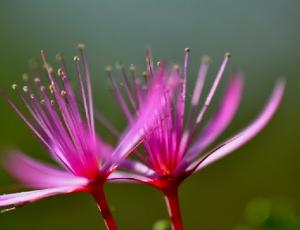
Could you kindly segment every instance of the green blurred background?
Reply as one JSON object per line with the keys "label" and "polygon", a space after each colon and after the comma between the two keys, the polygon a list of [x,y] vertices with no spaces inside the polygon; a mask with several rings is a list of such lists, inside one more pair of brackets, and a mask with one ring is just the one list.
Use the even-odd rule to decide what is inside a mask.
{"label": "green blurred background", "polygon": [[[71,66],[72,57],[76,54],[76,45],[81,42],[87,45],[90,60],[96,107],[112,120],[121,129],[125,124],[109,91],[104,71],[105,66],[121,61],[126,64],[135,63],[141,73],[144,67],[144,48],[149,45],[153,50],[154,56],[175,63],[182,63],[184,47],[190,47],[192,51],[189,74],[190,86],[194,82],[201,55],[208,54],[214,59],[209,78],[212,79],[226,51],[230,51],[233,56],[221,88],[223,88],[231,73],[241,69],[245,74],[245,93],[238,115],[221,140],[236,132],[253,119],[260,110],[271,91],[275,81],[283,75],[288,81],[288,87],[280,110],[267,128],[252,141],[232,155],[198,173],[184,183],[180,192],[183,216],[186,229],[222,230],[231,229],[249,229],[236,227],[245,222],[244,211],[250,201],[260,196],[268,200],[285,200],[294,211],[300,215],[300,138],[298,132],[300,125],[298,118],[300,114],[299,92],[300,86],[300,1],[293,0],[237,1],[198,0],[106,1],[70,1],[64,0],[40,1],[30,0],[22,1],[0,0],[0,85],[9,90],[12,82],[21,82],[21,74],[28,70],[27,61],[33,57],[38,57],[41,49],[46,50],[48,59],[54,62],[56,53],[63,51]],[[104,229],[104,225],[92,199],[86,193],[70,196],[54,197],[0,216],[0,230],[26,229]],[[114,213],[121,229],[151,229],[155,221],[168,217],[161,194],[150,187],[138,185],[118,185],[107,185],[107,194]],[[0,149],[16,147],[39,159],[47,158],[46,152],[29,130],[2,99],[0,105]],[[5,193],[19,190],[17,183],[8,176],[2,167],[0,171],[0,192]],[[108,140],[113,142],[110,137],[106,135]]]}

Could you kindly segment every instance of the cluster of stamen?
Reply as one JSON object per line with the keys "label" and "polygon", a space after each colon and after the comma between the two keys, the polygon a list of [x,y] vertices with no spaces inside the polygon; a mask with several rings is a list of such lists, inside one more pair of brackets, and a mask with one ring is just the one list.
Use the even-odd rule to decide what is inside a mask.
{"label": "cluster of stamen", "polygon": [[[57,73],[53,67],[47,62],[45,52],[41,50],[41,55],[44,69],[46,73],[47,78],[43,80],[36,62],[31,65],[33,74],[30,78],[27,73],[22,75],[24,85],[20,87],[16,84],[11,85],[13,90],[29,112],[35,122],[29,121],[25,115],[7,95],[2,90],[1,92],[15,111],[42,141],[49,149],[56,148],[53,152],[58,152],[58,156],[70,171],[79,171],[68,164],[68,160],[63,155],[64,152],[70,152],[79,153],[80,156],[74,156],[72,161],[80,162],[81,172],[84,170],[85,161],[88,161],[85,151],[91,151],[85,143],[87,140],[81,137],[86,131],[95,140],[94,115],[90,77],[84,46],[79,44],[79,49],[82,60],[77,56],[73,59],[75,63],[77,79],[80,83],[81,95],[76,95],[68,77],[66,71],[65,61],[62,54],[56,55],[58,63]],[[82,110],[85,114],[85,119],[80,118]],[[77,101],[77,96],[81,96],[81,100]],[[80,105],[84,106],[81,110]],[[55,141],[56,146],[52,145]],[[70,150],[73,148],[77,150]],[[56,136],[59,136],[56,140]],[[99,167],[97,164],[95,167]]]}
{"label": "cluster of stamen", "polygon": [[[172,173],[185,155],[187,148],[194,139],[196,132],[211,102],[225,70],[228,60],[231,55],[226,52],[224,60],[202,107],[198,110],[201,95],[210,61],[210,58],[206,56],[203,57],[190,103],[190,108],[186,112],[186,103],[187,99],[186,95],[187,85],[188,65],[190,53],[190,49],[186,47],[185,52],[182,75],[178,64],[173,66],[174,74],[181,76],[181,82],[178,87],[177,92],[177,97],[166,107],[168,107],[162,115],[158,117],[156,124],[154,129],[146,135],[145,142],[145,146],[149,161],[144,158],[143,154],[139,154],[139,158],[142,158],[143,162],[148,162],[147,165],[165,175]],[[119,67],[123,82],[124,87],[130,102],[132,108],[136,111],[135,107],[135,103],[131,98],[140,92],[147,92],[148,83],[148,79],[157,74],[160,68],[164,68],[160,60],[157,63],[157,68],[155,69],[153,64],[152,55],[150,49],[146,49],[146,56],[147,70],[141,73],[144,84],[141,84],[141,80],[136,78],[136,69],[134,65],[130,65],[129,69],[133,79],[134,86],[132,91],[131,87],[128,83],[127,77],[124,71],[124,66]],[[129,106],[121,95],[121,91],[112,78],[113,73],[111,65],[106,68],[106,73],[110,78],[113,88],[114,93],[123,112],[130,123],[132,116]],[[147,141],[154,142],[148,146],[155,146],[159,145],[160,152],[156,153],[157,149],[147,148]],[[171,145],[166,137],[176,135]],[[166,74],[172,74],[167,69]],[[137,99],[137,104],[142,102]]]}

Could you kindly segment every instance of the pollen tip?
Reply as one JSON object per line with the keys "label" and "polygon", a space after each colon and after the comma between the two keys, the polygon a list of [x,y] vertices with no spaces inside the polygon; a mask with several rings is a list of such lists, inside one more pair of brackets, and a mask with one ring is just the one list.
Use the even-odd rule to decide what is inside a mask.
{"label": "pollen tip", "polygon": [[35,79],[34,77],[34,82],[37,83],[41,82],[40,78],[36,77]]}
{"label": "pollen tip", "polygon": [[117,63],[116,66],[117,70],[118,68],[119,70],[124,68],[124,64],[121,63]]}
{"label": "pollen tip", "polygon": [[62,68],[58,68],[57,73],[60,77],[61,76],[63,75],[63,71]]}
{"label": "pollen tip", "polygon": [[157,67],[160,67],[162,63],[159,61],[157,63]]}
{"label": "pollen tip", "polygon": [[175,64],[173,67],[174,69],[178,71],[180,69],[179,65]]}
{"label": "pollen tip", "polygon": [[12,89],[15,90],[19,87],[18,86],[17,84],[12,84]]}
{"label": "pollen tip", "polygon": [[136,69],[135,65],[134,64],[130,64],[129,70],[131,71],[135,71]]}
{"label": "pollen tip", "polygon": [[54,73],[54,69],[52,67],[48,66],[46,66],[46,70],[49,71],[47,72],[53,74]]}
{"label": "pollen tip", "polygon": [[146,78],[148,77],[148,72],[147,71],[143,71],[142,74],[143,77]]}
{"label": "pollen tip", "polygon": [[79,62],[80,58],[78,56],[74,56],[73,59],[75,62]]}
{"label": "pollen tip", "polygon": [[67,94],[65,90],[61,90],[61,96],[65,96]]}
{"label": "pollen tip", "polygon": [[28,74],[24,73],[23,75],[22,73],[22,77],[23,81],[27,82],[29,78]]}
{"label": "pollen tip", "polygon": [[106,66],[105,71],[108,75],[109,76],[111,76],[113,70],[112,66]]}
{"label": "pollen tip", "polygon": [[225,55],[225,57],[229,58],[233,55],[229,52],[226,52]]}
{"label": "pollen tip", "polygon": [[78,44],[78,49],[83,50],[86,48],[85,44],[81,43]]}
{"label": "pollen tip", "polygon": [[45,100],[43,98],[41,101],[40,99],[40,104],[44,105],[45,104]]}
{"label": "pollen tip", "polygon": [[25,93],[27,93],[29,91],[28,86],[24,85],[26,86],[22,86],[24,87],[22,88]]}
{"label": "pollen tip", "polygon": [[187,53],[191,52],[190,51],[190,48],[186,48],[183,50]]}
{"label": "pollen tip", "polygon": [[40,86],[40,89],[42,92],[45,91],[45,86],[41,85],[43,86]]}
{"label": "pollen tip", "polygon": [[207,64],[211,63],[211,58],[209,56],[205,55],[201,58],[201,62],[205,64]]}
{"label": "pollen tip", "polygon": [[49,89],[52,94],[54,93],[55,89],[54,83],[52,83],[49,85]]}

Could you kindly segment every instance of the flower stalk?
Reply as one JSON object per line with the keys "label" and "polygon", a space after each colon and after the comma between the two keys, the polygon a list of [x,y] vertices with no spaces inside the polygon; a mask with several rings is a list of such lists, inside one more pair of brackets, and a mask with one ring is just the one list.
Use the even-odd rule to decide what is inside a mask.
{"label": "flower stalk", "polygon": [[109,207],[109,205],[106,199],[103,183],[102,185],[98,185],[94,190],[93,193],[92,193],[95,200],[103,218],[106,226],[107,230],[117,230],[117,226],[113,216]]}
{"label": "flower stalk", "polygon": [[180,206],[178,196],[178,186],[173,186],[162,192],[164,193],[165,201],[167,205],[169,216],[172,223],[172,230],[183,230],[183,223],[181,215]]}

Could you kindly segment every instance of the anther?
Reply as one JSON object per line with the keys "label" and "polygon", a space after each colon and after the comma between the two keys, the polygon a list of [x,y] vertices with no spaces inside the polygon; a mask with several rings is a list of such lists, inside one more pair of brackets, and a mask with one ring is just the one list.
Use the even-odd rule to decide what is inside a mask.
{"label": "anther", "polygon": [[40,104],[44,105],[45,104],[45,100],[43,98],[41,101],[40,99]]}
{"label": "anther", "polygon": [[148,77],[148,72],[147,71],[143,71],[142,74],[143,77],[146,78]]}
{"label": "anther", "polygon": [[35,95],[34,94],[30,94],[30,98],[33,99],[35,98]]}
{"label": "anther", "polygon": [[19,87],[18,86],[17,84],[13,84],[12,87],[13,90],[15,90]]}
{"label": "anther", "polygon": [[53,106],[55,102],[53,101],[55,100],[51,100],[50,102],[52,106]]}
{"label": "anther", "polygon": [[80,58],[78,56],[74,56],[73,59],[75,62],[79,62]]}
{"label": "anther", "polygon": [[225,57],[230,58],[232,56],[231,53],[227,52],[225,53]]}
{"label": "anther", "polygon": [[61,96],[65,96],[67,94],[65,90],[61,90]]}
{"label": "anther", "polygon": [[24,82],[27,82],[29,78],[28,74],[24,73],[23,75],[22,73],[22,78]]}
{"label": "anther", "polygon": [[190,52],[190,48],[185,48],[184,51],[186,52]]}
{"label": "anther", "polygon": [[25,93],[27,93],[29,89],[28,90],[28,86],[23,86],[23,88],[22,88]]}
{"label": "anther", "polygon": [[43,93],[44,92],[46,88],[44,88],[46,87],[42,85],[41,87],[40,85],[40,89]]}
{"label": "anther", "polygon": [[62,76],[63,75],[63,71],[62,68],[58,68],[58,71],[57,72],[59,76]]}
{"label": "anther", "polygon": [[160,67],[161,66],[161,62],[159,60],[157,63],[157,67]]}
{"label": "anther", "polygon": [[48,66],[47,69],[48,73],[53,74],[54,73],[54,69],[52,67]]}
{"label": "anther", "polygon": [[107,66],[105,69],[105,71],[109,77],[112,76],[112,70],[113,72],[112,66]]}
{"label": "anther", "polygon": [[211,63],[211,58],[208,56],[206,55],[202,57],[201,60],[202,63],[207,64]]}
{"label": "anther", "polygon": [[180,69],[179,65],[176,64],[172,67],[177,71]]}
{"label": "anther", "polygon": [[115,66],[117,67],[115,68],[119,70],[124,68],[124,65],[122,63],[117,63]]}
{"label": "anther", "polygon": [[133,72],[134,71],[136,71],[136,68],[132,63],[129,68],[129,70]]}
{"label": "anther", "polygon": [[41,82],[40,78],[34,78],[34,82],[36,83],[40,83]]}
{"label": "anther", "polygon": [[52,94],[54,93],[55,89],[55,87],[53,83],[52,82],[49,86],[49,89]]}
{"label": "anther", "polygon": [[78,49],[83,50],[85,49],[85,44],[81,43],[79,44],[78,45]]}

